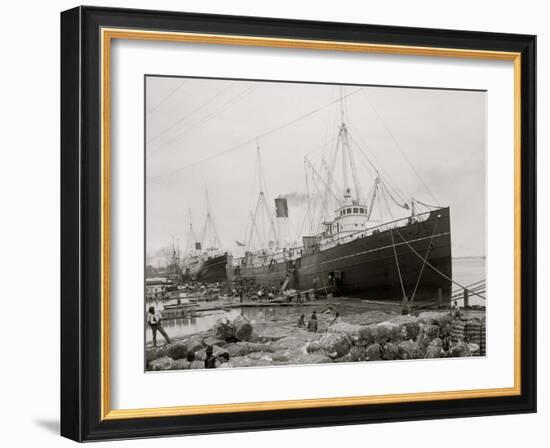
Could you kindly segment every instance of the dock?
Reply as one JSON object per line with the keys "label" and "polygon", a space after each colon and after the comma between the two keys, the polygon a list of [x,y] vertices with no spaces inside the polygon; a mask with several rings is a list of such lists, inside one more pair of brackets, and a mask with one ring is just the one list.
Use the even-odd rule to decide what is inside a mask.
{"label": "dock", "polygon": [[247,301],[243,302],[218,303],[210,305],[205,305],[185,304],[169,306],[160,311],[163,318],[168,319],[193,316],[199,313],[214,311],[227,311],[238,308],[262,308],[285,307],[308,306],[308,307],[321,306],[327,303],[323,301],[306,302],[299,304],[292,302],[270,301],[270,302]]}

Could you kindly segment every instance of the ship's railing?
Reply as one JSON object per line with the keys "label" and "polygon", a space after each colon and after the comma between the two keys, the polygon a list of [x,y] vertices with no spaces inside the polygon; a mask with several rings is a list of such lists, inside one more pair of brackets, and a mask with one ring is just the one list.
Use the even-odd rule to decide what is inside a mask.
{"label": "ship's railing", "polygon": [[303,255],[303,247],[299,246],[294,248],[287,249],[286,252],[282,252],[262,254],[254,254],[250,257],[246,258],[233,259],[233,265],[243,265],[243,260],[247,260],[246,267],[258,267],[267,266],[271,264],[276,264],[295,260],[299,258]]}
{"label": "ship's railing", "polygon": [[320,251],[323,250],[350,242],[356,239],[371,236],[377,233],[381,233],[389,230],[394,229],[413,223],[422,222],[428,219],[431,212],[426,212],[424,213],[399,219],[365,229],[354,232],[347,235],[340,236],[336,238],[328,238],[320,243],[318,247]]}
{"label": "ship's railing", "polygon": [[[428,219],[431,213],[437,212],[437,210],[430,211],[412,216],[401,218],[365,229],[360,230],[342,236],[342,235],[322,241],[311,250],[307,251],[308,254],[314,253],[347,243],[359,238],[370,236],[374,234],[401,227],[408,224],[422,222]],[[257,267],[262,267],[283,262],[293,261],[307,254],[303,246],[297,246],[297,247],[274,253],[259,254],[261,253],[252,254],[252,256],[234,259],[233,264],[238,266]],[[242,264],[245,259],[247,264]]]}

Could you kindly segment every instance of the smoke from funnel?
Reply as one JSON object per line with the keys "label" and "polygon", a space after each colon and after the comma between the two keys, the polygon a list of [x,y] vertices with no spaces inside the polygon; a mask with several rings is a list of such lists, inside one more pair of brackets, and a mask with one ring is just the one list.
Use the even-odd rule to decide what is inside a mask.
{"label": "smoke from funnel", "polygon": [[306,193],[298,192],[290,192],[290,193],[279,195],[278,199],[279,198],[283,198],[287,200],[291,205],[299,206],[308,202],[308,197]]}

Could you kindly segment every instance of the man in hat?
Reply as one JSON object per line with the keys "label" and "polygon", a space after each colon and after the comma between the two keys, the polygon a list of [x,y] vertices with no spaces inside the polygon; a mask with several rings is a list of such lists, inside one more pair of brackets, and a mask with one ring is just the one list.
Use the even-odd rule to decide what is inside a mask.
{"label": "man in hat", "polygon": [[150,306],[148,310],[147,318],[147,322],[151,328],[153,337],[153,344],[156,348],[157,344],[156,335],[158,330],[162,335],[168,344],[171,340],[163,328],[161,323],[162,319],[162,315],[159,311],[155,311],[155,306]]}

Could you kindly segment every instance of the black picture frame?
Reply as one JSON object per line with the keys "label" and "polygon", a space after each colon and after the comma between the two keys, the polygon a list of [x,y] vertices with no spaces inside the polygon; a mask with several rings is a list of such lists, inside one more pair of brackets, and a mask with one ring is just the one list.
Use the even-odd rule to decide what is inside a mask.
{"label": "black picture frame", "polygon": [[[293,20],[92,7],[78,7],[61,13],[61,330],[61,435],[79,441],[307,427],[536,412],[536,68],[536,36],[526,35]],[[276,38],[357,42],[411,46],[514,52],[521,53],[521,359],[521,393],[515,396],[293,409],[177,416],[102,420],[101,405],[101,203],[100,100],[101,96],[100,31],[103,27],[250,36]]]}

